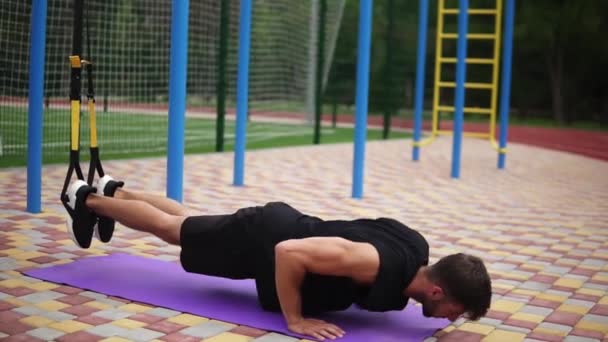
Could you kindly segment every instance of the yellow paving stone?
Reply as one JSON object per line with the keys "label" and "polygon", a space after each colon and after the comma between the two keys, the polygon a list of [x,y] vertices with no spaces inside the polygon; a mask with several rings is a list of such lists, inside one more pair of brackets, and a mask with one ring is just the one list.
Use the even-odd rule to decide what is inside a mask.
{"label": "yellow paving stone", "polygon": [[29,305],[29,303],[23,300],[17,298],[11,297],[3,299],[3,301],[7,302],[13,305],[18,307],[27,306]]}
{"label": "yellow paving stone", "polygon": [[53,300],[48,300],[50,301],[39,302],[41,303],[36,303],[35,306],[47,311],[58,311],[65,308],[70,306],[71,305],[67,304]]}
{"label": "yellow paving stone", "polygon": [[606,296],[602,297],[599,301],[598,304],[608,304],[608,296]]}
{"label": "yellow paving stone", "polygon": [[512,254],[511,252],[503,251],[490,251],[489,254],[506,257],[511,255]]}
{"label": "yellow paving stone", "polygon": [[586,320],[581,320],[576,324],[575,328],[590,330],[597,331],[606,334],[608,334],[608,325],[603,324]]}
{"label": "yellow paving stone", "polygon": [[518,342],[522,341],[526,338],[526,334],[510,331],[508,331],[497,329],[494,330],[480,341],[485,342],[502,342],[506,341],[513,342]]}
{"label": "yellow paving stone", "polygon": [[585,288],[579,288],[581,289],[577,289],[576,292],[582,294],[594,296],[598,296],[599,297],[604,295],[605,293],[604,291],[600,290]]}
{"label": "yellow paving stone", "polygon": [[19,321],[29,325],[32,326],[40,328],[40,327],[44,327],[56,321],[54,321],[45,317],[36,315],[26,317],[19,319]]}
{"label": "yellow paving stone", "polygon": [[493,326],[476,323],[471,323],[467,322],[458,327],[458,330],[461,330],[476,333],[483,335],[487,335],[495,329],[495,327]]}
{"label": "yellow paving stone", "polygon": [[124,338],[113,336],[111,337],[109,337],[102,340],[99,341],[101,342],[132,342],[131,340]]}
{"label": "yellow paving stone", "polygon": [[20,247],[27,246],[31,244],[29,241],[22,241],[19,240],[15,241],[9,242],[6,244],[12,246],[16,247]]}
{"label": "yellow paving stone", "polygon": [[124,328],[131,329],[135,329],[140,328],[147,325],[148,323],[143,322],[134,320],[126,319],[122,319],[111,322],[111,324],[119,326]]}
{"label": "yellow paving stone", "polygon": [[516,289],[512,291],[514,293],[524,295],[535,296],[539,294],[539,293],[540,292],[531,290],[523,289]]}
{"label": "yellow paving stone", "polygon": [[202,340],[208,342],[245,342],[253,340],[253,337],[245,336],[246,335],[241,335],[229,332],[225,332],[207,339]]}
{"label": "yellow paving stone", "polygon": [[518,254],[531,255],[537,256],[543,252],[544,251],[537,248],[529,247],[525,247],[527,248],[520,249],[518,252]]}
{"label": "yellow paving stone", "polygon": [[84,305],[101,310],[104,310],[112,307],[111,305],[97,301],[91,301],[83,304]]}
{"label": "yellow paving stone", "polygon": [[176,316],[168,318],[167,320],[171,322],[188,326],[192,326],[200,324],[209,320],[208,318],[201,317],[189,314],[181,314]]}
{"label": "yellow paving stone", "polygon": [[58,287],[59,287],[59,285],[51,283],[45,282],[38,282],[36,283],[31,283],[27,285],[27,287],[33,290],[40,291],[46,291],[54,289]]}
{"label": "yellow paving stone", "polygon": [[49,327],[58,330],[62,331],[66,333],[72,333],[77,331],[84,330],[90,328],[92,328],[92,325],[72,320],[67,320],[65,321],[57,322],[49,325]]}
{"label": "yellow paving stone", "polygon": [[538,295],[537,294],[536,298],[550,301],[559,302],[563,302],[568,299],[566,298],[568,297],[552,294],[542,293]]}
{"label": "yellow paving stone", "polygon": [[579,267],[581,268],[590,270],[595,271],[600,271],[601,269],[601,267],[600,266],[590,265],[580,265]]}
{"label": "yellow paving stone", "polygon": [[119,307],[119,309],[131,312],[138,313],[144,312],[150,310],[151,308],[147,306],[136,304],[131,303]]}
{"label": "yellow paving stone", "polygon": [[514,286],[509,284],[492,284],[493,289],[494,288],[498,288],[503,289],[510,290],[514,288]]}
{"label": "yellow paving stone", "polygon": [[452,325],[450,325],[440,330],[443,331],[441,332],[448,333],[456,329],[457,328]]}
{"label": "yellow paving stone", "polygon": [[5,279],[7,280],[0,281],[0,286],[6,287],[8,288],[25,287],[30,283],[24,280],[20,279]]}
{"label": "yellow paving stone", "polygon": [[541,270],[545,268],[545,266],[541,265],[530,264],[526,264],[521,266],[524,267],[528,269],[537,270]]}
{"label": "yellow paving stone", "polygon": [[568,251],[572,249],[572,246],[566,245],[555,245],[551,247],[551,250],[564,252]]}
{"label": "yellow paving stone", "polygon": [[496,301],[491,304],[491,309],[498,311],[505,312],[514,313],[520,310],[524,305],[524,303],[511,301],[501,299]]}
{"label": "yellow paving stone", "polygon": [[555,330],[544,328],[537,327],[532,331],[544,334],[555,335],[565,337],[568,333],[565,331]]}
{"label": "yellow paving stone", "polygon": [[601,281],[603,281],[608,282],[608,275],[596,275],[592,277],[592,280]]}
{"label": "yellow paving stone", "polygon": [[540,323],[544,320],[543,316],[526,313],[520,312],[516,312],[509,318],[513,319],[527,321],[527,322]]}
{"label": "yellow paving stone", "polygon": [[560,311],[562,311],[579,314],[584,315],[589,311],[589,308],[581,306],[571,305],[567,304],[563,304],[555,310]]}

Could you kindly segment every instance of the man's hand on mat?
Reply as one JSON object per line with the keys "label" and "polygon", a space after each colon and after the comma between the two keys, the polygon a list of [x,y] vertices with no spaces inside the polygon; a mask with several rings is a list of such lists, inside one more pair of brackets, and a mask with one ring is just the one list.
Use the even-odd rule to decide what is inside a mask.
{"label": "man's hand on mat", "polygon": [[289,330],[295,333],[311,336],[319,340],[325,340],[326,338],[333,339],[340,337],[343,337],[345,333],[342,329],[335,325],[322,320],[314,319],[303,319],[294,323],[288,324]]}

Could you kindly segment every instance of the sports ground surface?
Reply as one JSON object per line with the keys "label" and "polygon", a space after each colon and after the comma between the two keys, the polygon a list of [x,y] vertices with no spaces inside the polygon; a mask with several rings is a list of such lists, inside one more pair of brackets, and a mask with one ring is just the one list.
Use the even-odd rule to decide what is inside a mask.
{"label": "sports ground surface", "polygon": [[[461,180],[450,179],[451,138],[443,137],[422,151],[421,162],[410,161],[411,140],[380,141],[367,143],[364,199],[351,199],[352,144],[324,145],[253,151],[247,152],[245,187],[232,187],[233,153],[188,155],[185,161],[185,203],[205,213],[227,213],[241,207],[282,199],[304,212],[326,218],[393,217],[422,232],[430,242],[432,262],[442,256],[460,251],[476,254],[484,259],[492,276],[494,297],[489,315],[476,323],[459,320],[436,333],[429,341],[604,341],[608,339],[608,162],[579,155],[514,143],[509,144],[506,170],[496,170],[496,155],[487,142],[471,139],[464,140]],[[22,271],[47,265],[66,263],[82,257],[120,252],[167,260],[177,260],[179,250],[157,239],[119,226],[112,242],[106,245],[97,242],[88,250],[77,249],[65,231],[64,210],[57,201],[67,168],[63,165],[43,168],[43,214],[25,213],[25,169],[0,169],[0,337],[7,340],[104,341],[142,340],[181,341],[298,341],[290,337],[147,305],[36,280],[22,275]],[[153,158],[104,162],[106,172],[125,181],[128,188],[164,194],[166,158]]]}

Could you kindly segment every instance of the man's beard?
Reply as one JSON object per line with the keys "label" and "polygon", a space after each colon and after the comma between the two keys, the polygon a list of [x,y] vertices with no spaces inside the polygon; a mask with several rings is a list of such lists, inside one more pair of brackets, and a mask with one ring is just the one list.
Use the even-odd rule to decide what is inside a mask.
{"label": "man's beard", "polygon": [[426,317],[432,317],[436,307],[435,302],[431,300],[426,300],[422,303],[422,307],[423,315]]}

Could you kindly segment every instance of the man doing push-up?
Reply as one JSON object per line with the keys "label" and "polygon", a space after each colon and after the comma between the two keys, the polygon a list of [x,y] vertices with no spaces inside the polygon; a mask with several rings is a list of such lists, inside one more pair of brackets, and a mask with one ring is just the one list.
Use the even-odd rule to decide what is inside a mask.
{"label": "man doing push-up", "polygon": [[322,312],[345,310],[354,304],[362,309],[372,311],[403,310],[411,298],[422,304],[424,316],[441,317],[453,320],[463,315],[475,320],[485,315],[491,303],[491,280],[482,260],[474,256],[460,253],[444,257],[434,264],[429,266],[429,245],[421,234],[395,220],[387,218],[344,220],[325,220],[304,214],[282,202],[274,202],[255,207],[243,208],[226,215],[197,215],[177,202],[161,196],[125,190],[120,183],[105,175],[94,188],[83,181],[75,181],[68,189],[69,205],[74,209],[68,227],[75,242],[83,248],[88,248],[94,235],[104,242],[110,242],[116,220],[128,227],[155,235],[168,243],[181,246],[180,260],[183,268],[188,272],[234,279],[255,279],[259,303],[264,310],[281,311],[290,331],[321,339],[342,337],[345,332],[336,325],[309,317]]}

